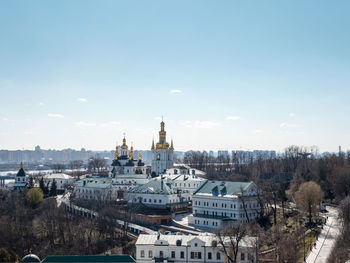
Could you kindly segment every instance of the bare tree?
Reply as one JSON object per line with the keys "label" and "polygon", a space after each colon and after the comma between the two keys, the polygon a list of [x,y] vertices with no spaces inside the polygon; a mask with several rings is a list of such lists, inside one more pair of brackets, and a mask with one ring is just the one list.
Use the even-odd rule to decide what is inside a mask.
{"label": "bare tree", "polygon": [[244,238],[246,237],[247,233],[247,226],[245,223],[237,222],[232,224],[231,224],[224,227],[220,229],[216,232],[216,236],[218,240],[218,244],[220,245],[220,248],[227,258],[228,262],[232,263],[236,263],[237,262],[237,258],[240,246]]}

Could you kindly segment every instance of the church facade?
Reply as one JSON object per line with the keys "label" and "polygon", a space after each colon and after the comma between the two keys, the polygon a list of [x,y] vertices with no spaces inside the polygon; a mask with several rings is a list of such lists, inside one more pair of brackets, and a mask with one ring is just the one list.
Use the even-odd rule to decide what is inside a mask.
{"label": "church facade", "polygon": [[174,164],[174,151],[173,140],[171,140],[171,144],[170,144],[166,141],[166,137],[165,124],[163,120],[161,123],[161,129],[159,132],[159,139],[158,143],[154,144],[154,139],[152,142],[152,176],[154,176],[165,173],[167,169],[172,168]]}

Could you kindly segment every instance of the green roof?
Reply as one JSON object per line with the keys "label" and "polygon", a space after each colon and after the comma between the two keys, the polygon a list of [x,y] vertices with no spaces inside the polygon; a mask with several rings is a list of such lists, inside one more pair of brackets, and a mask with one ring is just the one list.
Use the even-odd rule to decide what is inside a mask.
{"label": "green roof", "polygon": [[68,256],[48,256],[41,262],[44,263],[48,262],[47,263],[51,262],[54,263],[58,263],[62,262],[67,263],[82,262],[80,263],[87,262],[108,262],[127,263],[132,262],[134,263],[136,261],[129,255],[88,255],[80,256],[70,255]]}
{"label": "green roof", "polygon": [[233,195],[237,195],[248,188],[251,185],[255,183],[251,182],[234,182],[224,181],[208,180],[193,194],[205,195],[220,196]]}
{"label": "green roof", "polygon": [[158,194],[162,194],[166,195],[177,194],[177,189],[173,188],[173,184],[171,180],[165,179],[160,179],[156,178],[143,185],[138,186],[129,190],[128,192],[133,193],[139,193]]}

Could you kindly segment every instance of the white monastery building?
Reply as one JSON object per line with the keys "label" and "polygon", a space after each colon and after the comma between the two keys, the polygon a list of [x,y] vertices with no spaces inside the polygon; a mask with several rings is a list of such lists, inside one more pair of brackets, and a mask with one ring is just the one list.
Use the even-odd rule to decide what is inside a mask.
{"label": "white monastery building", "polygon": [[[224,263],[228,262],[222,248],[217,239],[214,235],[200,235],[196,236],[188,235],[170,235],[152,234],[154,235],[140,234],[136,243],[136,263],[148,263],[161,262],[166,263],[170,262],[177,263],[191,262],[196,263]],[[256,261],[255,250],[256,238],[250,237],[245,237],[240,243],[237,259],[237,263],[255,263]],[[228,238],[226,247],[230,247],[230,242]]]}
{"label": "white monastery building", "polygon": [[204,178],[206,174],[206,173],[200,170],[192,168],[186,165],[178,165],[173,168],[167,169],[165,174],[163,175],[164,177],[172,180],[175,188],[181,189],[182,193],[188,193],[192,195],[206,180]]}
{"label": "white monastery building", "polygon": [[75,181],[74,177],[71,176],[63,173],[56,173],[52,174],[48,174],[43,176],[43,180],[46,186],[47,184],[49,188],[50,188],[54,180],[56,183],[56,189],[61,192],[65,191],[65,190],[68,186],[73,184]]}
{"label": "white monastery building", "polygon": [[155,178],[150,181],[146,184],[131,189],[127,191],[125,198],[129,204],[141,204],[144,206],[151,208],[168,209],[173,211],[178,210],[187,206],[190,199],[187,195],[186,197],[182,196],[181,191],[174,187],[174,184],[172,180],[160,177],[162,178]]}
{"label": "white monastery building", "polygon": [[259,189],[254,182],[231,182],[207,180],[198,190],[194,192],[192,198],[193,214],[189,216],[189,224],[197,228],[197,227],[207,229],[219,228],[223,226],[227,223],[237,221],[246,222],[259,216],[260,208],[257,197]]}

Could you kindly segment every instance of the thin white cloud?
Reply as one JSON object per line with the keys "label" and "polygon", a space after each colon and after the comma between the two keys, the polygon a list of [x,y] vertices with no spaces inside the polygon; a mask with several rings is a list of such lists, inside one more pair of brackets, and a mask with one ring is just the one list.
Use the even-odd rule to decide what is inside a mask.
{"label": "thin white cloud", "polygon": [[92,123],[81,121],[77,122],[74,124],[78,127],[89,127],[96,126],[96,123]]}
{"label": "thin white cloud", "polygon": [[163,118],[159,116],[156,117],[154,117],[154,120],[161,120]]}
{"label": "thin white cloud", "polygon": [[194,127],[196,128],[205,129],[209,129],[219,126],[219,123],[211,121],[197,121],[194,123]]}
{"label": "thin white cloud", "polygon": [[179,125],[184,127],[187,128],[192,128],[193,126],[191,121],[187,120],[180,120],[179,123]]}
{"label": "thin white cloud", "polygon": [[77,100],[80,102],[86,102],[88,100],[85,98],[78,98]]}
{"label": "thin white cloud", "polygon": [[173,89],[169,91],[172,93],[176,93],[174,94],[182,93],[182,90],[177,89]]}
{"label": "thin white cloud", "polygon": [[293,128],[300,127],[300,125],[294,124],[290,124],[286,122],[282,122],[280,125],[281,128]]}
{"label": "thin white cloud", "polygon": [[263,133],[264,131],[260,129],[258,129],[253,132],[255,133]]}
{"label": "thin white cloud", "polygon": [[295,117],[295,113],[291,113],[293,112],[289,113],[289,115],[291,118]]}
{"label": "thin white cloud", "polygon": [[121,123],[116,121],[109,121],[111,122],[101,123],[100,126],[103,127],[110,127],[114,128],[119,126]]}
{"label": "thin white cloud", "polygon": [[5,121],[8,121],[8,118],[4,118],[1,120]]}
{"label": "thin white cloud", "polygon": [[48,117],[55,118],[64,118],[64,115],[60,114],[56,114],[50,113],[49,112]]}
{"label": "thin white cloud", "polygon": [[227,115],[226,120],[238,120],[242,118],[239,116],[228,116]]}
{"label": "thin white cloud", "polygon": [[39,102],[39,106],[44,106],[45,104],[43,102]]}

